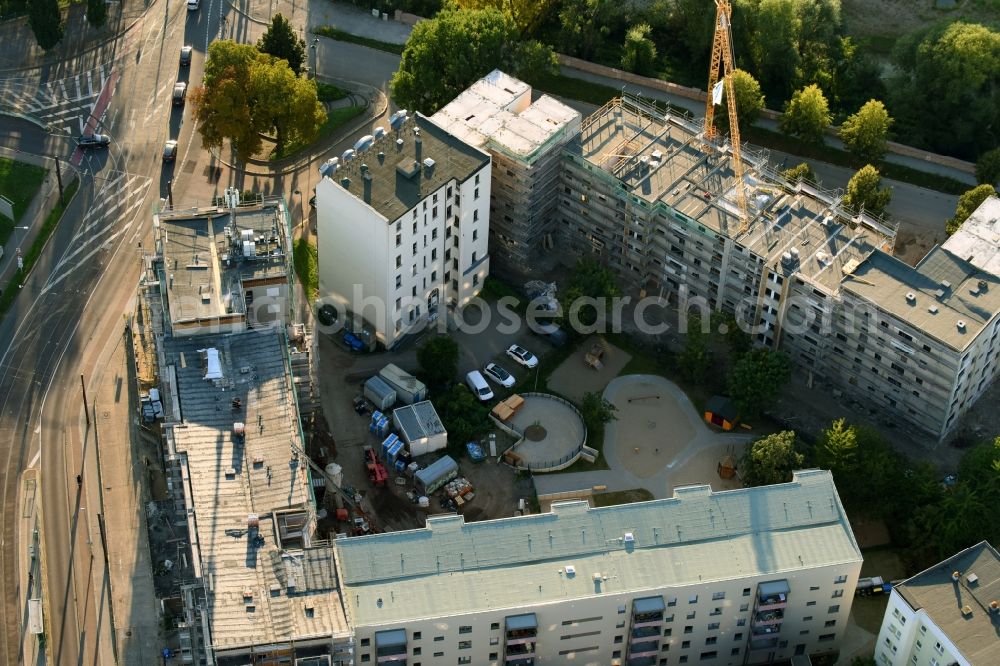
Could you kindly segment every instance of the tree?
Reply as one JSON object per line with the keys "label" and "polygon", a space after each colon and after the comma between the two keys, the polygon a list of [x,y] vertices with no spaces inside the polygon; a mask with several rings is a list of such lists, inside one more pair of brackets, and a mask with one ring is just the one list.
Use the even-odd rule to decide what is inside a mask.
{"label": "tree", "polygon": [[796,136],[806,143],[822,144],[825,130],[830,125],[831,121],[827,100],[821,89],[817,85],[813,84],[795,92],[786,106],[783,114],[779,121],[779,129],[786,134]]}
{"label": "tree", "polygon": [[[578,260],[574,267],[566,287],[562,292],[559,300],[564,319],[576,310],[579,323],[585,326],[593,326],[598,320],[598,315],[605,315],[612,307],[612,299],[621,294],[613,272],[607,267],[595,260],[587,258]],[[580,299],[604,299],[603,311],[599,312],[600,300],[594,305],[580,305]]]}
{"label": "tree", "polygon": [[784,353],[763,349],[755,349],[742,356],[734,365],[727,378],[728,392],[738,405],[742,418],[754,418],[771,403],[791,377],[791,366],[788,358]]}
{"label": "tree", "polygon": [[[761,111],[765,106],[765,99],[761,91],[760,85],[754,77],[744,70],[736,69],[732,75],[732,82],[736,104],[737,120],[741,128],[752,126],[759,117]],[[722,102],[718,107],[715,117],[715,125],[720,131],[729,132],[728,87],[724,89]]]}
{"label": "tree", "polygon": [[792,480],[792,471],[802,469],[805,457],[796,450],[796,434],[791,431],[784,431],[766,436],[753,442],[743,457],[739,465],[740,478],[746,486],[768,485],[788,482]]}
{"label": "tree", "polygon": [[53,48],[61,39],[63,35],[63,27],[61,21],[61,13],[57,0],[32,0],[28,7],[29,11],[28,20],[30,26],[38,44],[41,48],[47,51]]}
{"label": "tree", "polygon": [[98,28],[104,25],[107,19],[107,6],[104,0],[87,0],[87,9],[86,14],[87,22],[94,27]]}
{"label": "tree", "polygon": [[700,384],[704,382],[711,362],[711,356],[709,348],[709,335],[703,331],[701,318],[692,314],[688,319],[687,329],[684,347],[677,359],[679,369],[683,377],[688,381],[695,384]]}
{"label": "tree", "polygon": [[509,15],[519,31],[521,36],[525,38],[533,36],[539,27],[559,3],[554,0],[453,0],[455,5],[461,9],[468,10],[494,9]]}
{"label": "tree", "polygon": [[749,333],[742,329],[734,315],[713,312],[711,317],[712,321],[712,329],[722,334],[733,358],[737,359],[747,352],[752,348],[752,339]]}
{"label": "tree", "polygon": [[880,188],[881,182],[881,177],[877,169],[871,165],[867,165],[854,174],[848,183],[843,203],[856,211],[864,211],[876,217],[883,214],[891,199],[892,195],[891,188]]}
{"label": "tree", "polygon": [[447,336],[437,336],[427,340],[418,350],[417,359],[420,366],[422,375],[427,379],[429,385],[435,388],[440,388],[446,386],[455,379],[458,369],[459,350],[458,345],[453,339]]}
{"label": "tree", "polygon": [[849,37],[841,37],[836,44],[835,61],[830,89],[832,97],[831,104],[841,114],[858,108],[871,98],[887,99],[887,92],[879,63],[868,53],[859,49],[856,43]]}
{"label": "tree", "polygon": [[305,61],[305,45],[304,40],[298,37],[290,23],[281,13],[274,15],[266,32],[262,35],[257,44],[257,50],[287,62],[290,69],[297,77],[301,72],[302,65]]}
{"label": "tree", "polygon": [[793,0],[744,0],[738,2],[734,21],[746,26],[738,32],[746,32],[737,43],[748,43],[755,74],[768,98],[775,100],[787,99],[797,81],[801,58],[798,44],[802,26]]}
{"label": "tree", "polygon": [[534,41],[523,40],[512,17],[495,9],[458,10],[448,7],[433,18],[416,24],[405,46],[399,68],[391,81],[392,95],[400,106],[431,114],[450,101],[474,82],[494,69],[498,68],[529,80],[542,73],[555,71],[556,61],[551,48]]}
{"label": "tree", "polygon": [[978,183],[983,184],[997,185],[1000,184],[1000,147],[984,152],[976,162],[976,178]]}
{"label": "tree", "polygon": [[229,139],[235,152],[244,158],[259,152],[262,144],[261,133],[276,130],[279,147],[287,141],[312,141],[326,117],[316,97],[315,82],[296,77],[286,62],[261,53],[252,45],[236,43],[230,40],[219,40],[210,44],[202,86],[192,91],[191,100],[200,137],[207,147],[220,148],[225,139]]}
{"label": "tree", "polygon": [[621,61],[622,67],[627,71],[646,76],[655,74],[657,51],[656,46],[650,38],[651,27],[645,23],[632,26],[626,34]]}
{"label": "tree", "polygon": [[457,383],[435,400],[434,405],[443,425],[448,433],[448,450],[454,456],[460,455],[465,443],[479,439],[490,427],[490,422],[488,417],[489,409],[477,399],[464,383]]}
{"label": "tree", "polygon": [[842,418],[833,422],[831,427],[821,433],[814,448],[813,453],[817,466],[832,472],[835,477],[841,476],[846,477],[853,475],[858,471],[859,459],[857,436],[855,427],[847,424],[846,419]]}
{"label": "tree", "polygon": [[808,162],[803,162],[780,173],[783,177],[793,183],[796,183],[801,180],[812,184],[816,184],[816,176]]}
{"label": "tree", "polygon": [[587,429],[588,441],[599,443],[603,441],[604,428],[607,423],[617,418],[615,414],[616,408],[613,404],[603,398],[601,392],[587,392],[584,396],[580,406],[580,413]]}
{"label": "tree", "polygon": [[882,101],[872,99],[867,102],[854,114],[847,118],[840,128],[840,135],[847,150],[864,162],[871,164],[881,161],[887,151],[887,141],[889,129],[894,121],[889,115]]}
{"label": "tree", "polygon": [[559,13],[559,23],[560,27],[557,39],[561,52],[586,59],[593,58],[597,49],[611,33],[611,26],[618,10],[618,4],[613,0],[566,0],[562,3]]}
{"label": "tree", "polygon": [[957,231],[961,225],[985,200],[991,196],[997,196],[997,192],[992,185],[983,184],[969,190],[960,196],[956,209],[955,216],[950,219],[946,222],[946,232],[949,236]]}

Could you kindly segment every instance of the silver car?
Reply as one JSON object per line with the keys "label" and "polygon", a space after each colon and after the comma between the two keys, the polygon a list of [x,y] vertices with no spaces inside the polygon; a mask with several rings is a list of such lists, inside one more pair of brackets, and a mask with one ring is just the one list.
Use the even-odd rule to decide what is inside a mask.
{"label": "silver car", "polygon": [[514,377],[498,364],[490,363],[484,369],[483,374],[488,378],[505,388],[509,388],[513,386],[515,382]]}
{"label": "silver car", "polygon": [[515,344],[509,347],[506,351],[507,355],[523,366],[530,369],[535,368],[538,364],[538,359],[529,351]]}

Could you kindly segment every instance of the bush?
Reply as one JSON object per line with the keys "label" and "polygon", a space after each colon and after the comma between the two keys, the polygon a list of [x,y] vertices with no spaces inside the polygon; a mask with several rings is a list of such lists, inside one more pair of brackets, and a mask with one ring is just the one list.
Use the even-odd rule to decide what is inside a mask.
{"label": "bush", "polygon": [[976,178],[978,183],[983,184],[995,185],[1000,184],[1000,147],[984,152],[976,162]]}

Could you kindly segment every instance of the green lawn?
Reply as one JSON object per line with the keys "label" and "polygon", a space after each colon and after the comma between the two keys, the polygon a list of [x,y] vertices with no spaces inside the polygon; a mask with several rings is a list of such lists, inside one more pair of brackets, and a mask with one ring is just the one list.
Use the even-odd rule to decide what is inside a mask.
{"label": "green lawn", "polygon": [[317,96],[320,102],[330,102],[339,100],[348,96],[349,92],[335,85],[321,82],[317,82]]}
{"label": "green lawn", "polygon": [[0,157],[0,194],[12,201],[15,221],[0,215],[0,245],[6,244],[16,224],[21,218],[25,211],[40,188],[47,172],[45,168]]}
{"label": "green lawn", "polygon": [[592,499],[594,506],[599,507],[612,506],[645,501],[650,501],[654,499],[654,495],[649,490],[642,488],[593,494]]}
{"label": "green lawn", "polygon": [[295,271],[301,283],[307,299],[311,302],[318,296],[318,251],[317,246],[306,239],[301,238],[295,241],[293,249],[293,262]]}
{"label": "green lawn", "polygon": [[65,189],[63,203],[59,203],[50,211],[37,235],[28,250],[23,254],[24,268],[14,272],[9,284],[0,297],[0,315],[5,314],[19,291],[16,285],[22,284],[40,255],[46,243],[61,219],[63,213],[77,191],[79,184],[79,180],[74,178]]}
{"label": "green lawn", "polygon": [[310,31],[314,34],[322,36],[339,41],[348,42],[391,53],[402,54],[405,45],[392,43],[354,35],[339,29],[334,26],[319,26]]}
{"label": "green lawn", "polygon": [[[327,115],[327,119],[321,127],[313,144],[328,137],[351,120],[364,112],[365,108],[360,106],[350,106],[331,110]],[[276,150],[272,152],[270,159],[273,161],[285,158],[303,149],[309,144],[293,141],[284,146],[280,152]]]}

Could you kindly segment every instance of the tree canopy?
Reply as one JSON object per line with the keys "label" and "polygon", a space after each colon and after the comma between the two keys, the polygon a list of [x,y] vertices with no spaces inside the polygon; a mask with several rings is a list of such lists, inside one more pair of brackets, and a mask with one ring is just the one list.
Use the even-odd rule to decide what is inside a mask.
{"label": "tree canopy", "polygon": [[888,134],[893,121],[882,102],[872,99],[867,102],[854,114],[848,117],[840,127],[840,135],[847,150],[864,162],[871,164],[879,162],[886,155]]}
{"label": "tree canopy", "polygon": [[533,36],[538,28],[554,10],[560,4],[558,0],[451,0],[454,6],[463,9],[479,10],[484,9],[493,9],[498,10],[510,16],[523,39]]}
{"label": "tree canopy", "polygon": [[806,143],[820,144],[824,143],[824,132],[831,122],[831,117],[826,97],[820,88],[814,83],[802,89],[795,92],[786,106],[783,114],[779,121],[779,128],[783,133],[797,137]]}
{"label": "tree canopy", "polygon": [[450,336],[437,336],[427,340],[417,351],[417,359],[421,369],[421,373],[431,387],[438,388],[446,386],[455,379],[458,369],[459,350],[458,345]]}
{"label": "tree canopy", "polygon": [[434,403],[437,412],[448,434],[448,450],[453,455],[460,455],[465,444],[482,436],[491,427],[488,416],[489,408],[477,399],[464,383],[456,383],[447,391],[437,396]]}
{"label": "tree canopy", "polygon": [[260,52],[252,45],[238,44],[230,40],[219,40],[210,44],[202,86],[193,91],[191,98],[200,136],[207,147],[220,148],[225,138],[229,139],[237,154],[244,159],[258,152],[262,146],[261,133],[275,130],[279,147],[289,140],[308,142],[314,138],[325,119],[325,114],[317,100],[315,82],[296,77],[286,62]]}
{"label": "tree canopy", "polygon": [[63,28],[58,0],[32,0],[28,5],[28,22],[39,46],[46,51],[51,50],[63,37]]}
{"label": "tree canopy", "polygon": [[733,366],[727,378],[727,384],[730,395],[738,405],[743,418],[754,418],[774,400],[791,377],[791,367],[789,359],[784,353],[761,348],[745,353]]}
{"label": "tree canopy", "polygon": [[783,431],[763,437],[753,442],[748,448],[739,465],[740,477],[745,486],[756,486],[782,483],[791,481],[793,471],[803,468],[805,456],[797,450],[795,433],[791,431]]}
{"label": "tree canopy", "polygon": [[610,35],[612,26],[618,16],[619,6],[614,0],[564,0],[561,5],[558,17],[559,29],[557,36],[557,42],[561,52],[586,59],[593,57],[597,50]]}
{"label": "tree canopy", "polygon": [[282,14],[275,14],[268,28],[258,41],[257,48],[261,53],[266,53],[287,62],[290,69],[295,75],[299,75],[305,60],[305,45],[304,40],[298,37],[290,23]]}
{"label": "tree canopy", "polygon": [[687,381],[697,384],[704,382],[711,362],[711,353],[709,348],[710,338],[709,334],[703,331],[702,319],[696,315],[689,315],[684,341],[684,347],[677,357],[678,367],[682,375]]}
{"label": "tree canopy", "polygon": [[[579,322],[585,326],[592,326],[598,321],[598,315],[605,315],[612,306],[612,299],[621,293],[612,270],[592,258],[578,259],[573,269],[566,286],[561,292],[559,297],[563,318],[568,317],[572,311],[576,311]],[[573,305],[581,299],[605,299],[603,312],[597,312],[596,305]]]}
{"label": "tree canopy", "polygon": [[800,179],[809,183],[816,184],[816,177],[814,172],[808,162],[803,162],[795,166],[787,169],[781,172],[782,176],[793,183],[797,183]]}
{"label": "tree canopy", "polygon": [[843,200],[844,204],[856,211],[864,211],[874,216],[879,216],[883,215],[892,197],[892,188],[881,188],[881,177],[877,169],[869,164],[856,172],[848,182],[846,193]]}
{"label": "tree canopy", "polygon": [[985,200],[991,196],[996,196],[997,192],[992,185],[983,184],[969,190],[961,195],[958,202],[955,215],[946,222],[946,233],[949,235],[953,234],[961,225]]}
{"label": "tree canopy", "polygon": [[622,68],[633,73],[648,76],[655,74],[657,50],[655,45],[650,37],[651,27],[647,24],[643,23],[631,27],[626,34],[621,61]]}
{"label": "tree canopy", "polygon": [[392,95],[400,106],[431,114],[450,101],[475,81],[494,69],[498,68],[529,80],[538,73],[554,71],[555,57],[551,48],[534,41],[524,41],[513,17],[494,8],[459,10],[449,7],[440,12],[435,18],[417,23],[406,43],[399,68],[391,82]]}
{"label": "tree canopy", "polygon": [[981,184],[1000,185],[1000,147],[997,147],[983,153],[976,162],[976,174],[977,182]]}
{"label": "tree canopy", "polygon": [[[755,78],[744,70],[737,69],[732,73],[732,78],[738,123],[741,128],[752,126],[758,119],[761,111],[765,106],[765,98],[761,91],[761,87]],[[724,88],[722,103],[717,108],[715,116],[715,125],[721,132],[729,132],[728,89]]]}

